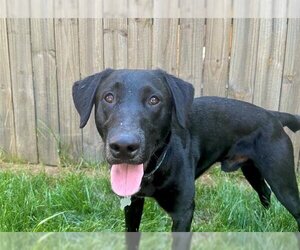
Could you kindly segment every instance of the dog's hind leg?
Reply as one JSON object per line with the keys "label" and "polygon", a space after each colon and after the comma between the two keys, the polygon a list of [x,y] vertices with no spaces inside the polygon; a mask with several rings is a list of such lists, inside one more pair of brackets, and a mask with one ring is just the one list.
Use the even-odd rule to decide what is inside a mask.
{"label": "dog's hind leg", "polygon": [[297,184],[296,183],[296,177],[294,181],[293,179],[292,181],[290,177],[287,181],[284,175],[281,176],[276,174],[277,176],[277,180],[274,178],[276,178],[275,173],[272,177],[268,176],[266,179],[275,195],[277,198],[282,204],[293,216],[296,220],[298,225],[298,231],[300,231],[300,202]]}
{"label": "dog's hind leg", "polygon": [[265,208],[269,208],[270,204],[271,191],[267,185],[266,185],[265,181],[260,172],[255,166],[253,162],[249,160],[241,165],[241,169],[244,175],[247,180],[257,193],[261,202],[261,203]]}
{"label": "dog's hind leg", "polygon": [[292,144],[290,140],[287,135],[285,137],[284,135],[279,139],[262,147],[260,147],[259,151],[262,155],[258,157],[258,163],[255,163],[258,167],[262,175],[270,186],[272,190],[277,198],[282,204],[293,216],[296,220],[298,224],[298,229],[300,232],[300,201],[294,165],[293,149]]}

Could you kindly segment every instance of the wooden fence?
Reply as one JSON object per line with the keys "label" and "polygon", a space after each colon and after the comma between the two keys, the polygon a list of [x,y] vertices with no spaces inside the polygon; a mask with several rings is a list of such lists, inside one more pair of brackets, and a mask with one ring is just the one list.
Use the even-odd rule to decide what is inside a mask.
{"label": "wooden fence", "polygon": [[[197,96],[206,95],[226,96],[251,102],[266,108],[300,114],[300,19],[136,19],[0,19],[0,147],[11,154],[35,163],[40,162],[51,165],[57,165],[61,159],[70,156],[98,160],[102,158],[102,144],[94,126],[93,117],[82,132],[79,128],[79,118],[74,108],[71,95],[71,88],[74,81],[108,67],[117,68],[162,68],[194,84]],[[295,145],[295,160],[299,163],[300,133],[296,136],[290,133]]]}

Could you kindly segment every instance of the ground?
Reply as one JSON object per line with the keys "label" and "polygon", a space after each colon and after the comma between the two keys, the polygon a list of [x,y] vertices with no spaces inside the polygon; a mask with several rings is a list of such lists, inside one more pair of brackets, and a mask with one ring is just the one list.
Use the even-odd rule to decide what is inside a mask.
{"label": "ground", "polygon": [[[0,161],[0,204],[1,208],[0,219],[0,231],[13,232],[47,232],[51,231],[60,232],[119,232],[124,230],[124,223],[123,212],[120,208],[120,199],[111,191],[108,167],[104,165],[83,166],[54,167],[39,165],[1,162]],[[239,172],[232,174],[224,174],[217,165],[196,181],[196,207],[192,226],[192,230],[196,232],[229,232],[233,231],[244,232],[251,232],[296,231],[296,223],[292,217],[272,195],[272,207],[268,211],[262,207],[256,194]],[[146,199],[144,213],[141,225],[141,231],[146,232],[152,231],[166,232],[170,231],[171,221],[168,215],[151,199]]]}

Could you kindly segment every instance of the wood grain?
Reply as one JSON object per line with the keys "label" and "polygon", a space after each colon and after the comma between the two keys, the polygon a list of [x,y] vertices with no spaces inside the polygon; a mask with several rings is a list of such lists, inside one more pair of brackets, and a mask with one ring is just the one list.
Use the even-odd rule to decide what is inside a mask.
{"label": "wood grain", "polygon": [[15,134],[14,115],[12,94],[12,90],[10,72],[9,52],[8,47],[8,41],[6,23],[6,19],[0,19],[0,59],[1,57],[0,66],[0,139],[0,147],[6,152],[13,155],[16,155],[16,143]]}
{"label": "wood grain", "polygon": [[116,19],[103,19],[104,25],[104,64],[105,68],[111,67],[112,68],[127,68],[128,64],[127,59],[127,46],[128,38],[127,23],[127,19],[120,18]]}
{"label": "wood grain", "polygon": [[208,95],[227,96],[227,89],[229,74],[229,63],[230,45],[230,41],[231,19],[207,19],[206,30],[205,60],[204,61],[204,70],[203,95]]}
{"label": "wood grain", "polygon": [[233,24],[232,45],[231,52],[230,65],[229,80],[228,97],[245,101],[249,102],[253,102],[254,94],[254,89],[256,66],[258,55],[257,51],[258,47],[259,31],[259,19],[234,19]]}
{"label": "wood grain", "polygon": [[[300,19],[290,19],[288,25],[288,29],[286,46],[285,57],[282,86],[280,104],[280,110],[294,114],[300,115],[300,52]],[[287,132],[291,138],[293,142],[294,148],[294,152],[295,162],[299,170],[300,164],[300,131],[295,134],[290,131]]]}
{"label": "wood grain", "polygon": [[258,46],[258,58],[256,68],[255,84],[254,95],[254,103],[265,108],[274,110],[278,110],[280,101],[280,97],[282,78],[284,62],[284,56],[286,43],[287,21],[286,19],[260,19],[259,43]]}
{"label": "wood grain", "polygon": [[180,31],[179,54],[179,77],[193,84],[195,91],[195,96],[201,96],[202,92],[202,82],[203,62],[203,51],[205,35],[205,19],[180,19]]}
{"label": "wood grain", "polygon": [[[115,68],[161,68],[194,84],[197,96],[204,95],[226,96],[254,103],[269,109],[286,111],[295,114],[300,114],[299,74],[300,64],[299,52],[300,28],[299,19],[195,19],[161,18],[135,19],[125,18],[95,19],[0,19],[0,147],[12,154],[16,154],[29,162],[42,162],[46,164],[56,165],[60,157],[70,157],[78,161],[82,157],[90,161],[102,160],[102,144],[94,125],[93,114],[83,132],[79,128],[79,117],[73,103],[71,91],[74,82],[108,67]],[[161,3],[157,0],[150,5],[148,12],[155,16],[162,16],[176,13],[178,0],[170,9],[166,9],[172,1],[166,1],[158,8]],[[215,13],[227,11],[230,2],[234,3],[235,8],[241,8],[237,1],[225,0],[222,5],[215,7],[215,0],[207,2],[208,9],[218,8]],[[100,9],[110,15],[114,14],[110,12],[115,0],[105,6],[99,5],[82,9],[82,13],[92,12]],[[299,163],[300,135],[288,132],[294,142],[295,160]],[[270,14],[273,8],[270,1],[260,7]],[[73,0],[71,8],[76,8],[85,5],[82,0]],[[116,12],[124,14],[123,4],[131,2],[126,0],[121,2]],[[183,10],[186,15],[194,11],[195,7],[185,6]],[[133,13],[147,7],[141,1]],[[20,8],[15,0],[10,5]],[[59,140],[59,153],[56,151]],[[283,0],[283,8],[287,0]]]}
{"label": "wood grain", "polygon": [[58,98],[59,102],[59,117],[60,139],[61,140],[60,147],[61,158],[66,156],[76,159],[82,156],[82,132],[79,128],[79,116],[74,106],[72,98],[72,87],[74,82],[80,79],[80,69],[78,37],[78,19],[55,19],[55,26],[56,47],[57,69]]}
{"label": "wood grain", "polygon": [[13,102],[15,122],[16,142],[17,153],[19,157],[33,163],[37,163],[38,161],[37,141],[36,132],[36,119],[32,69],[31,47],[30,34],[30,25],[28,19],[8,19],[8,29],[9,47],[11,71],[11,76],[13,92]]}
{"label": "wood grain", "polygon": [[[103,70],[104,65],[103,38],[103,23],[102,19],[79,19],[79,37],[80,59],[80,69],[81,79],[93,74],[97,73]],[[104,159],[103,154],[103,144],[101,139],[97,131],[95,124],[94,112],[92,112],[89,120],[86,126],[83,130],[83,156],[86,160],[91,161],[101,161]]]}
{"label": "wood grain", "polygon": [[152,66],[152,68],[160,68],[165,70],[174,75],[178,75],[178,44],[179,40],[178,31],[178,19],[154,19],[153,28]]}
{"label": "wood grain", "polygon": [[146,19],[132,18],[128,20],[128,68],[132,68],[151,69],[152,63],[152,19]]}
{"label": "wood grain", "polygon": [[37,126],[38,148],[40,162],[49,165],[57,165],[59,162],[58,150],[59,142],[58,138],[59,134],[58,96],[57,87],[56,60],[54,30],[54,23],[53,19],[31,19],[31,34],[32,52],[33,72],[34,88],[36,107]]}

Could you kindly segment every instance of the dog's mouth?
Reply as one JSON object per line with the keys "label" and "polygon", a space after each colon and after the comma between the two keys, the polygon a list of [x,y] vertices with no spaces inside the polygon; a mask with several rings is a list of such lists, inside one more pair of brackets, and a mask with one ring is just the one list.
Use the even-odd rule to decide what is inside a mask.
{"label": "dog's mouth", "polygon": [[140,190],[142,180],[144,173],[144,164],[133,165],[131,164],[121,163],[123,164],[116,164],[112,165],[111,170],[111,183],[112,189],[117,195],[125,197],[126,196],[130,196],[136,193]]}

